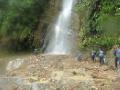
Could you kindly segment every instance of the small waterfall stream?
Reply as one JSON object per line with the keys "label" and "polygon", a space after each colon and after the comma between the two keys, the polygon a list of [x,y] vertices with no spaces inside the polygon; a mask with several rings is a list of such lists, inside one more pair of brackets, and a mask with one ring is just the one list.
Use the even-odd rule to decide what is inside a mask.
{"label": "small waterfall stream", "polygon": [[45,51],[45,53],[50,54],[70,54],[72,51],[73,47],[75,47],[74,38],[75,37],[72,30],[71,29],[71,19],[72,19],[71,17],[72,13],[72,9],[74,5],[74,0],[63,0],[63,5],[62,3],[63,7],[62,5],[62,11],[60,13],[56,23],[55,24],[51,30],[49,30],[48,35],[50,37],[46,37],[49,38],[49,43],[48,41],[47,47]]}

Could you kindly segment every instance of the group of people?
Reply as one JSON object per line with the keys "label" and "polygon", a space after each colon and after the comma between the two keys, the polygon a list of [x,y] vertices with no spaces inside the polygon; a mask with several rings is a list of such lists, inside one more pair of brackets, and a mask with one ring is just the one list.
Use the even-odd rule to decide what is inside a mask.
{"label": "group of people", "polygon": [[[106,55],[104,50],[102,49],[97,50],[99,51],[93,50],[92,49],[91,56],[91,60],[92,58],[93,62],[96,62],[97,58],[99,58],[100,65],[101,65],[105,64],[106,60]],[[113,53],[113,54],[115,57],[114,61],[115,65],[115,66],[117,69],[119,64],[120,66],[120,46],[116,48],[115,49]]]}
{"label": "group of people", "polygon": [[92,57],[93,62],[96,62],[98,56],[99,60],[99,61],[101,65],[104,64],[105,64],[105,51],[101,49],[97,50],[99,51],[93,50],[91,54],[91,59]]}

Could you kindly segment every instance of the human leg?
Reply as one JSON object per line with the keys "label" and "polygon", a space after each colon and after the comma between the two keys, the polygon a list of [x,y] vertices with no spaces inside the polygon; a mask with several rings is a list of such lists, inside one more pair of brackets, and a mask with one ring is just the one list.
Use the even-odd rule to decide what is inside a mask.
{"label": "human leg", "polygon": [[118,68],[118,60],[119,59],[115,58],[115,67]]}

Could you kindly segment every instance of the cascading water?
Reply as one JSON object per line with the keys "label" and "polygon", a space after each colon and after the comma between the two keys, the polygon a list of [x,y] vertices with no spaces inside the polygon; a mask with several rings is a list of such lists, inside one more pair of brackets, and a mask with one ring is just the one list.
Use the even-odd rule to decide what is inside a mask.
{"label": "cascading water", "polygon": [[63,0],[63,4],[62,11],[61,11],[57,21],[53,28],[54,29],[49,30],[48,35],[48,37],[46,37],[50,40],[49,41],[46,48],[45,53],[50,54],[68,54],[72,52],[73,47],[75,47],[74,44],[74,35],[71,29],[71,19],[72,9],[74,4],[74,0]]}

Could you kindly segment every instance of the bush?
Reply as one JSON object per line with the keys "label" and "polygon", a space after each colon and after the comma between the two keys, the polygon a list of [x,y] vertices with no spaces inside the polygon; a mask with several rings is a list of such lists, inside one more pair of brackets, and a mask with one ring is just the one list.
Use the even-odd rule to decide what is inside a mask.
{"label": "bush", "polygon": [[[82,30],[83,34],[82,35],[82,43],[79,44],[81,44],[80,47],[84,47],[83,48],[96,46],[97,47],[104,47],[105,49],[109,49],[113,47],[114,45],[119,44],[120,46],[120,41],[119,37],[120,39],[119,33],[120,35],[120,13],[119,15],[120,11],[120,0],[91,0],[93,1],[86,0],[86,2],[89,1],[89,4],[86,3],[83,8],[80,8],[80,5],[84,3],[78,3],[79,5],[77,5],[78,7],[77,11],[80,13],[82,13],[80,12],[86,8],[87,8],[88,12],[85,14],[89,15],[85,17],[86,20],[82,21],[85,23],[83,27],[84,27],[84,30]],[[81,29],[80,32],[81,34]]]}
{"label": "bush", "polygon": [[[4,38],[8,39],[8,41],[10,41],[12,45],[10,45],[16,47],[15,49],[19,48],[20,47],[22,49],[28,49],[32,48],[32,46],[33,34],[39,22],[40,16],[44,11],[46,7],[48,4],[49,0],[21,0],[23,1],[19,0],[0,0],[0,14],[1,12],[0,17],[0,41],[3,41],[4,43]],[[5,44],[10,44],[9,42]]]}

